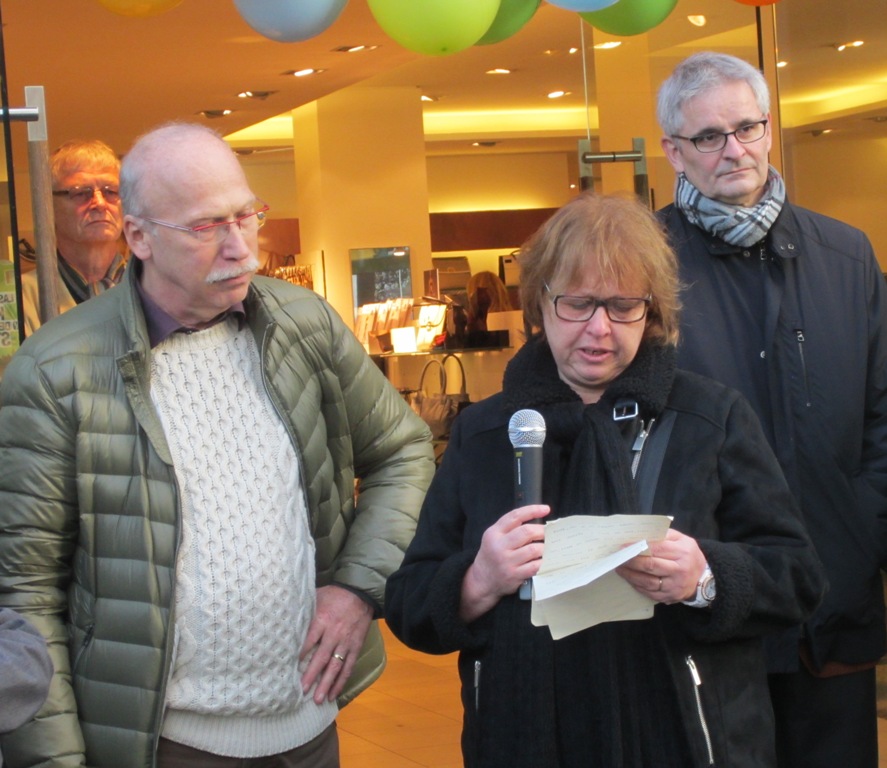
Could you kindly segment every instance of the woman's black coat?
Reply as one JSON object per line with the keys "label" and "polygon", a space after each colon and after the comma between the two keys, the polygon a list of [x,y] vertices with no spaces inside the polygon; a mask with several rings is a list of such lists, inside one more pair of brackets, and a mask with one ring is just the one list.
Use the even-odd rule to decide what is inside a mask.
{"label": "woman's black coat", "polygon": [[[694,374],[678,371],[665,408],[676,415],[650,511],[673,516],[673,528],[697,539],[715,575],[718,593],[711,610],[658,604],[652,620],[660,626],[666,653],[652,663],[668,665],[680,703],[681,714],[696,767],[709,765],[758,768],[774,765],[773,726],[760,636],[801,622],[816,606],[823,592],[822,569],[807,537],[783,477],[748,403],[736,392]],[[514,410],[501,393],[467,409],[456,422],[448,447],[425,501],[416,534],[400,569],[387,582],[386,617],[394,633],[411,648],[438,654],[458,651],[464,711],[463,748],[466,766],[529,766],[527,755],[533,754],[534,718],[540,706],[558,707],[569,704],[516,693],[516,680],[530,673],[517,652],[513,629],[498,626],[502,606],[518,597],[505,597],[493,610],[468,626],[459,619],[461,580],[478,550],[484,531],[513,506],[512,450],[506,428]],[[556,511],[558,444],[547,439],[543,447],[546,465],[543,498]],[[529,604],[524,601],[526,633],[549,631],[530,626]],[[502,700],[508,701],[509,717],[502,717]],[[545,768],[535,756],[532,768]]]}

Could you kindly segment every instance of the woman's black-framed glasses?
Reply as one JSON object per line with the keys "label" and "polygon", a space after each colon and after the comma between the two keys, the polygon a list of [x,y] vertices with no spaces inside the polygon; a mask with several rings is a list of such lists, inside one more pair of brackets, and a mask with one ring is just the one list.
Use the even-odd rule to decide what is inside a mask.
{"label": "woman's black-framed glasses", "polygon": [[652,296],[642,298],[630,297],[613,297],[606,299],[601,299],[591,296],[553,295],[550,289],[546,283],[545,287],[553,303],[556,316],[560,319],[569,322],[586,322],[590,320],[599,307],[603,307],[610,321],[617,323],[635,323],[645,318]]}
{"label": "woman's black-framed glasses", "polygon": [[767,118],[758,121],[746,124],[731,132],[721,132],[711,131],[691,137],[674,134],[671,138],[690,141],[699,152],[706,153],[718,152],[725,147],[729,136],[734,136],[740,144],[750,144],[760,140],[766,135]]}

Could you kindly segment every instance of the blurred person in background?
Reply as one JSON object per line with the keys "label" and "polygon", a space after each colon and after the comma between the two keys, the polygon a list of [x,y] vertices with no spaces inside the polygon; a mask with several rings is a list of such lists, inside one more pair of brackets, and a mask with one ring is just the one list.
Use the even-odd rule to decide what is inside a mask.
{"label": "blurred person in background", "polygon": [[[118,283],[122,277],[125,265],[121,238],[123,221],[119,185],[120,161],[108,145],[98,140],[83,141],[75,140],[65,143],[53,152],[50,162],[58,267],[58,288],[59,312],[62,313]],[[26,335],[31,335],[41,324],[39,309],[39,292],[36,269],[22,275],[23,314]]]}

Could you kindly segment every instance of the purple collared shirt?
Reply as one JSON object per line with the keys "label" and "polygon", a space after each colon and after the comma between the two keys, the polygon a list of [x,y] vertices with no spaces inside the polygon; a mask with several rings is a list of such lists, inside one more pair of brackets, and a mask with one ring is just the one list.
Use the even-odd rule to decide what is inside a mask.
{"label": "purple collared shirt", "polygon": [[[146,321],[150,345],[152,349],[176,332],[192,332],[199,329],[183,325],[172,317],[146,294],[139,279],[136,285]],[[241,329],[246,318],[245,308],[243,302],[238,302],[202,327],[208,327],[222,321],[232,315],[236,316]]]}

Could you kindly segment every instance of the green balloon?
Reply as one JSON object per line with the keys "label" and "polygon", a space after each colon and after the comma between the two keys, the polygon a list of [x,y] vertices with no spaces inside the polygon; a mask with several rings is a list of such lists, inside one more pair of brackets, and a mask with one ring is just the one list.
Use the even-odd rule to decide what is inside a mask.
{"label": "green balloon", "polygon": [[472,46],[489,30],[499,10],[501,0],[368,0],[368,5],[376,21],[385,33],[405,48],[428,55],[448,55]]}
{"label": "green balloon", "polygon": [[541,0],[501,0],[501,5],[498,14],[487,32],[478,40],[477,45],[483,45],[497,43],[509,38],[521,29],[534,15],[541,4]]}
{"label": "green balloon", "polygon": [[598,11],[580,12],[579,16],[599,30],[617,36],[631,36],[646,32],[663,22],[676,6],[678,0],[619,0],[613,5]]}

